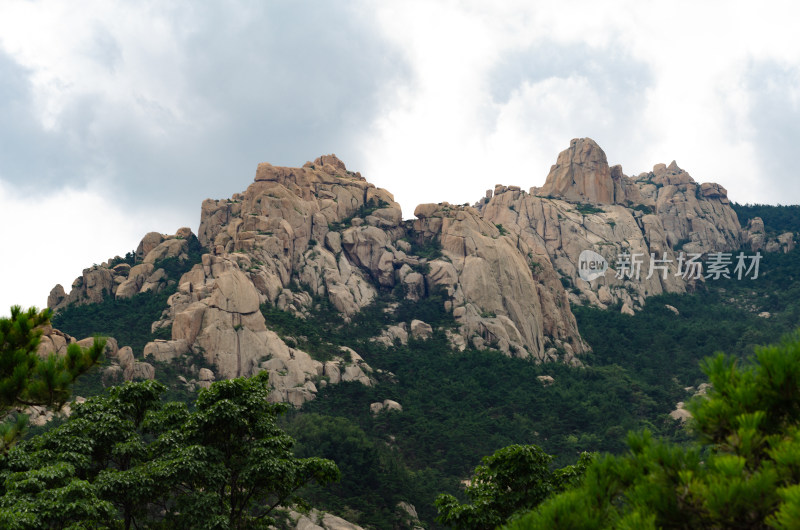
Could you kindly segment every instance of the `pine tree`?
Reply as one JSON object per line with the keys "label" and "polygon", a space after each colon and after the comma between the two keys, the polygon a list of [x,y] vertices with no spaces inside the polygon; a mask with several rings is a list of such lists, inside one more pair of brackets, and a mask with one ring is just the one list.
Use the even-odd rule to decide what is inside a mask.
{"label": "pine tree", "polygon": [[443,494],[436,499],[439,522],[455,528],[472,529],[494,529],[517,514],[531,509],[551,495],[577,483],[592,459],[592,455],[585,453],[581,454],[576,464],[552,471],[548,468],[552,458],[536,445],[512,445],[498,450],[492,455],[484,458],[481,465],[477,466],[465,491],[471,502],[462,504],[453,495]]}
{"label": "pine tree", "polygon": [[286,405],[270,403],[267,371],[251,377],[220,381],[200,390],[192,411],[183,403],[160,400],[167,387],[155,381],[130,382],[113,388],[74,407],[73,414],[60,426],[16,445],[0,462],[0,528],[152,528],[207,529],[270,528],[281,508],[302,503],[296,492],[308,483],[326,484],[340,477],[334,462],[320,458],[297,458],[292,451],[293,440],[276,425]]}
{"label": "pine tree", "polygon": [[688,405],[693,415],[691,426],[698,442],[689,448],[653,439],[648,431],[628,436],[629,453],[619,456],[605,455],[591,465],[581,486],[546,501],[535,511],[510,525],[511,529],[668,528],[798,528],[800,519],[800,335],[799,331],[779,344],[757,349],[754,362],[743,366],[736,360],[720,354],[705,361],[702,366],[712,385],[707,397],[698,397]]}
{"label": "pine tree", "polygon": [[38,312],[35,307],[24,311],[18,306],[12,306],[10,318],[0,318],[0,416],[4,422],[0,424],[0,451],[4,452],[16,442],[25,430],[29,418],[21,412],[29,406],[44,406],[59,410],[70,397],[70,386],[78,376],[84,373],[97,363],[105,347],[105,341],[96,338],[92,347],[85,349],[70,343],[64,356],[52,352],[42,359],[37,353],[44,327],[49,325],[52,312],[48,309]]}

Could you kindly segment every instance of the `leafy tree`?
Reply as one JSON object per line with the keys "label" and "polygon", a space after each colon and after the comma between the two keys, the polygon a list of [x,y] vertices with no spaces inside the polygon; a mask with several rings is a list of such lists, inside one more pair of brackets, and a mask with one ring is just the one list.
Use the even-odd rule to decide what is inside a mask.
{"label": "leafy tree", "polygon": [[512,445],[496,451],[493,455],[484,458],[481,465],[477,467],[466,489],[466,493],[471,502],[463,505],[452,495],[444,494],[437,497],[436,504],[439,512],[438,521],[455,528],[474,529],[494,529],[522,511],[526,511],[536,506],[552,494],[577,483],[591,460],[589,453],[581,454],[577,464],[553,471],[548,468],[552,458],[535,445]]}
{"label": "leafy tree", "polygon": [[698,443],[688,448],[654,439],[647,431],[629,436],[629,452],[621,456],[607,455],[590,466],[582,486],[546,501],[537,510],[509,527],[515,529],[548,528],[797,528],[800,511],[800,331],[776,345],[756,349],[755,363],[742,367],[738,361],[720,354],[705,361],[703,367],[713,386],[706,399],[697,397],[689,406]]}
{"label": "leafy tree", "polygon": [[24,311],[18,306],[12,306],[10,318],[0,318],[0,414],[5,421],[0,426],[0,450],[5,451],[17,441],[27,425],[27,416],[19,412],[28,406],[46,406],[59,410],[70,397],[70,386],[78,376],[84,373],[97,363],[105,347],[105,341],[97,338],[91,348],[83,349],[75,344],[69,345],[64,356],[52,352],[42,359],[37,353],[44,327],[50,324],[51,311],[47,309],[39,312],[34,308]]}
{"label": "leafy tree", "polygon": [[293,440],[276,426],[276,419],[285,406],[269,404],[266,372],[257,376],[214,383],[209,390],[200,390],[193,412],[182,403],[160,401],[166,387],[155,381],[131,383],[109,389],[108,393],[77,406],[65,424],[13,447],[1,465],[0,482],[5,486],[0,501],[0,527],[21,520],[28,521],[17,528],[51,528],[92,526],[101,521],[113,528],[145,527],[238,529],[268,527],[278,506],[299,502],[294,493],[310,481],[326,483],[339,478],[335,463],[319,458],[297,459],[292,452]]}
{"label": "leafy tree", "polygon": [[339,478],[338,470],[332,461],[314,457],[299,459],[292,454],[293,440],[276,426],[276,417],[285,410],[285,404],[272,404],[267,401],[269,390],[266,371],[248,379],[243,378],[217,382],[208,391],[201,391],[196,402],[196,411],[190,414],[181,427],[161,438],[171,446],[163,461],[163,469],[176,472],[174,478],[179,489],[188,493],[178,496],[175,509],[167,520],[174,519],[175,527],[196,528],[267,528],[272,521],[269,516],[279,506],[294,502],[294,493],[308,482],[328,483]]}

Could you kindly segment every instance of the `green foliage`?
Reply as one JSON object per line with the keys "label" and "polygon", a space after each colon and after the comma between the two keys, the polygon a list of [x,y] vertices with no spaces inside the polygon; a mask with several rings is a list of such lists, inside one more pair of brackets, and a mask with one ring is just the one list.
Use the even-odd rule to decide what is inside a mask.
{"label": "green foliage", "polygon": [[426,297],[416,302],[404,299],[391,308],[392,297],[382,292],[373,302],[351,318],[350,322],[345,322],[339,313],[327,298],[315,297],[307,318],[300,318],[290,313],[265,304],[261,306],[261,310],[269,327],[310,354],[317,360],[326,361],[340,354],[340,345],[357,345],[360,351],[363,344],[376,335],[376,331],[389,325],[403,322],[408,323],[413,319],[420,319],[434,326],[448,328],[455,325],[452,315],[443,309],[448,296],[442,288],[437,288]]}
{"label": "green foliage", "polygon": [[82,527],[93,526],[100,521],[112,527],[217,528],[267,528],[277,506],[297,502],[296,491],[308,482],[326,483],[339,477],[334,463],[317,457],[298,459],[291,452],[293,440],[277,427],[276,420],[285,407],[269,403],[266,373],[248,379],[242,378],[214,383],[209,390],[200,390],[193,413],[182,403],[163,403],[160,398],[166,388],[157,382],[127,383],[77,406],[66,424],[17,445],[0,464],[0,476],[3,486],[0,502],[0,521],[29,521],[19,528]]}
{"label": "green foliage", "polygon": [[546,501],[541,507],[510,527],[518,529],[539,528],[767,528],[796,528],[800,485],[800,331],[776,345],[758,348],[752,362],[743,366],[736,359],[719,354],[704,361],[703,368],[712,385],[707,397],[697,397],[689,404],[698,443],[688,448],[654,439],[648,431],[628,436],[629,453],[619,456],[607,455],[591,465],[582,486]]}
{"label": "green foliage", "polygon": [[377,210],[389,206],[387,202],[380,200],[371,199],[357,209],[352,216],[346,218],[339,222],[328,223],[329,230],[334,231],[341,231],[351,227],[352,219],[357,217],[363,219]]}
{"label": "green foliage", "polygon": [[581,203],[576,205],[575,208],[578,212],[584,215],[588,215],[600,213],[604,213],[604,210],[591,204],[585,204]]}
{"label": "green foliage", "polygon": [[633,206],[633,210],[636,211],[640,211],[644,213],[645,214],[653,214],[654,212],[652,207],[646,205],[640,204],[636,204],[638,205]]}
{"label": "green foliage", "polygon": [[444,309],[445,302],[450,299],[444,287],[438,286],[429,292],[427,296],[417,301],[413,301],[406,299],[401,300],[395,309],[393,316],[395,322],[409,322],[414,319],[419,319],[429,324],[435,328],[454,328],[456,324],[452,314]]}
{"label": "green foliage", "polygon": [[316,414],[297,414],[286,429],[297,441],[296,456],[303,457],[315,455],[335,461],[341,472],[341,481],[324,488],[315,485],[305,489],[301,494],[315,506],[322,506],[341,514],[349,520],[358,520],[359,524],[374,527],[403,527],[402,516],[396,509],[397,503],[432,496],[435,492],[434,485],[436,481],[431,479],[431,472],[415,473],[404,465],[396,449],[382,442],[377,442],[353,421],[343,417],[335,417]]}
{"label": "green foliage", "polygon": [[565,487],[578,484],[583,473],[592,458],[587,452],[581,455],[577,464],[561,470],[551,471],[548,466],[552,458],[535,445],[512,445],[496,451],[493,455],[484,458],[481,465],[477,467],[465,491],[471,502],[463,505],[452,495],[444,494],[437,498],[436,505],[439,512],[438,521],[450,527],[461,529],[482,529],[491,530],[504,523],[520,512],[531,510],[556,491],[562,491]]}
{"label": "green foliage", "polygon": [[[697,385],[705,380],[699,364],[702,359],[720,350],[741,358],[751,353],[756,345],[767,343],[793,330],[800,321],[800,283],[794,280],[800,277],[800,250],[789,253],[769,253],[762,256],[760,274],[757,280],[721,279],[707,282],[705,287],[692,294],[672,294],[649,297],[644,308],[632,317],[623,316],[617,311],[578,306],[573,308],[582,337],[594,348],[589,363],[595,366],[622,366],[647,384],[659,386],[671,393],[679,386]],[[679,309],[679,316],[664,308],[667,304]],[[773,314],[767,319],[757,316],[765,311]],[[685,400],[682,396],[673,393],[674,402]],[[670,385],[674,377],[680,385]]]}
{"label": "green foliage", "polygon": [[164,269],[167,278],[178,281],[182,275],[190,270],[196,264],[201,262],[202,256],[204,249],[196,236],[192,235],[187,241],[187,257],[183,259],[176,257],[163,258],[154,262],[154,270]]}
{"label": "green foliage", "polygon": [[800,205],[779,206],[759,204],[742,204],[732,203],[731,205],[738,217],[740,223],[743,227],[746,226],[749,220],[755,217],[759,217],[764,221],[765,229],[768,233],[781,233],[789,231],[796,231],[800,230]]}
{"label": "green foliage", "polygon": [[131,346],[135,352],[141,352],[147,342],[152,341],[151,323],[159,319],[169,297],[175,290],[167,289],[159,293],[147,292],[137,294],[129,298],[119,299],[108,297],[99,303],[78,305],[70,305],[52,317],[54,327],[75,337],[84,337],[96,334],[113,337],[117,340],[118,344]]}
{"label": "green foliage", "polygon": [[508,234],[509,233],[507,229],[501,224],[495,224],[495,225],[499,231],[501,236],[504,236]]}
{"label": "green foliage", "polygon": [[35,405],[51,407],[59,410],[71,395],[71,385],[78,376],[86,372],[98,362],[105,347],[105,340],[96,338],[92,347],[85,350],[76,344],[69,345],[64,356],[52,352],[42,359],[37,353],[44,327],[50,324],[51,310],[39,312],[34,307],[25,312],[18,306],[12,306],[9,318],[0,318],[0,416],[4,421],[0,426],[0,451],[6,451],[15,444],[27,426],[27,418],[17,412],[28,406]]}
{"label": "green foliage", "polygon": [[[371,365],[393,373],[397,380],[379,378],[379,384],[369,388],[356,383],[329,385],[321,390],[317,399],[304,405],[303,412],[348,418],[366,433],[375,447],[382,447],[390,438],[403,466],[413,473],[426,475],[432,488],[400,490],[415,507],[423,521],[431,522],[436,514],[432,504],[438,492],[456,493],[460,482],[480,460],[482,456],[514,443],[536,443],[550,453],[556,452],[558,465],[570,464],[581,451],[621,451],[626,431],[653,424],[649,420],[668,413],[675,403],[659,395],[658,389],[637,381],[623,369],[608,367],[577,369],[555,364],[541,365],[522,359],[507,358],[494,352],[465,351],[459,354],[452,353],[444,336],[437,333],[433,339],[387,349],[363,344],[357,349]],[[352,506],[393,507],[391,489],[376,488],[383,500],[379,503],[371,497],[346,496],[342,504]],[[370,416],[367,403],[393,398],[403,405],[403,413]],[[541,375],[552,375],[556,383],[546,387],[536,378]],[[304,445],[314,452],[319,449],[309,440]],[[666,430],[671,424],[658,423],[653,427]],[[365,476],[371,471],[364,467],[356,476]],[[391,528],[391,521],[387,520],[377,528]],[[384,475],[376,473],[378,481],[385,481]],[[340,506],[326,501],[321,506]]]}
{"label": "green foliage", "polygon": [[[317,399],[304,405],[302,412],[346,418],[361,429],[377,451],[392,437],[395,459],[412,474],[426,474],[436,493],[446,492],[458,495],[458,484],[483,457],[511,444],[535,444],[554,457],[555,466],[570,465],[581,451],[606,451],[619,454],[626,450],[626,432],[647,428],[656,435],[686,444],[688,432],[667,416],[678,401],[687,401],[685,387],[707,381],[698,362],[721,348],[741,358],[756,345],[788,331],[800,320],[800,284],[791,280],[800,276],[800,253],[766,255],[762,259],[762,274],[757,281],[709,281],[706,289],[692,294],[651,297],[644,309],[631,318],[616,311],[584,307],[573,307],[583,337],[594,350],[582,358],[588,367],[577,369],[555,364],[537,365],[523,359],[511,359],[489,352],[453,353],[444,336],[386,349],[368,341],[368,329],[343,327],[345,334],[318,322],[316,313],[304,323],[319,328],[328,341],[353,347],[374,367],[393,373],[396,379],[378,377],[379,384],[369,389],[359,384],[330,385],[320,391]],[[349,507],[361,513],[387,513],[397,498],[390,488],[378,486],[379,499],[354,489],[352,494],[337,489],[318,499],[321,505],[342,511]],[[416,318],[426,299],[414,304],[401,304],[391,316],[382,312],[388,299],[378,301],[365,311],[364,320],[378,326]],[[436,515],[430,490],[399,489],[416,508],[422,521],[431,524]],[[371,417],[366,404],[389,398],[403,404],[403,413]],[[453,317],[443,310],[444,294],[442,298],[429,306],[431,313],[420,319],[433,323],[437,311],[442,319]],[[344,472],[364,476],[371,472],[379,485],[389,481],[373,466]],[[545,388],[536,377],[550,374],[556,383]],[[387,514],[380,523],[371,521],[377,528],[392,528],[392,520]],[[773,311],[771,319],[758,318],[758,312]],[[666,303],[678,308],[680,316],[663,307]],[[307,440],[303,446],[314,452],[314,440]]]}
{"label": "green foliage", "polygon": [[408,241],[411,247],[409,254],[415,256],[426,259],[429,261],[443,257],[441,243],[438,237],[434,237],[426,241],[419,234],[415,234],[412,230],[409,236]]}
{"label": "green foliage", "polygon": [[136,263],[136,256],[134,250],[126,253],[124,258],[122,257],[116,257],[109,262],[109,268],[112,268],[120,264],[125,263],[133,267]]}
{"label": "green foliage", "polygon": [[338,349],[327,339],[335,326],[341,323],[341,317],[333,310],[317,310],[317,314],[325,316],[312,320],[299,318],[288,312],[265,304],[261,306],[261,311],[264,316],[268,326],[283,337],[292,337],[296,346],[309,354],[315,359],[321,361],[329,361],[338,353]]}

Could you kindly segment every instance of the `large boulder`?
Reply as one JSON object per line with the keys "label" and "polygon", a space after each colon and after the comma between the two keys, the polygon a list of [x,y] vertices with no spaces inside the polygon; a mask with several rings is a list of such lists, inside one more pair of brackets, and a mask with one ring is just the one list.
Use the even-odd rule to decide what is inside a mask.
{"label": "large boulder", "polygon": [[544,185],[540,191],[540,195],[563,198],[571,201],[583,203],[598,203],[611,204],[615,202],[615,188],[606,156],[602,149],[590,138],[572,139],[569,148],[561,152],[558,156],[557,162],[551,168]]}

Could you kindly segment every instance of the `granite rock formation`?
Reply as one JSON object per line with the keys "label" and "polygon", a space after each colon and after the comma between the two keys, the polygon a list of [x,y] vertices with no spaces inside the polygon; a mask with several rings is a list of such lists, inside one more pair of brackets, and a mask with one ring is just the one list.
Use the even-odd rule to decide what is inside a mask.
{"label": "granite rock formation", "polygon": [[[58,285],[52,291],[47,304],[58,311],[68,305],[98,302],[106,297],[125,298],[143,292],[175,290],[152,330],[168,330],[168,339],[149,342],[142,355],[160,362],[179,361],[194,367],[185,383],[192,388],[211,385],[211,381],[269,370],[273,400],[300,405],[314,397],[320,385],[349,381],[373,384],[372,370],[355,351],[341,351],[322,362],[296,346],[294,339],[278,335],[260,310],[265,304],[304,319],[321,299],[348,321],[381,296],[402,300],[414,303],[436,294],[445,296],[442,309],[451,314],[458,326],[444,331],[457,352],[469,347],[493,349],[508,355],[581,365],[580,356],[589,349],[581,338],[569,303],[587,303],[633,314],[651,295],[692,290],[700,280],[678,274],[679,253],[729,252],[741,248],[789,251],[794,246],[794,234],[767,237],[760,219],[753,219],[743,231],[721,185],[697,182],[675,163],[655,165],[651,171],[628,177],[619,165],[610,167],[605,153],[592,139],[575,139],[559,156],[541,188],[498,185],[473,207],[443,203],[418,205],[414,221],[405,221],[391,193],[371,184],[333,155],[326,155],[295,169],[259,163],[252,185],[228,199],[203,201],[197,238],[187,227],[172,235],[148,233],[131,255],[85,269],[68,294]],[[416,319],[375,330],[374,340],[388,347],[428,338],[440,330]],[[150,369],[124,355],[107,374],[108,380],[149,377]],[[609,263],[607,272],[586,281],[579,273],[581,252],[591,250]],[[621,275],[620,255],[640,255],[640,277]],[[183,262],[199,248],[193,267],[179,277],[170,277],[169,260]],[[186,360],[201,355],[203,367]]]}

